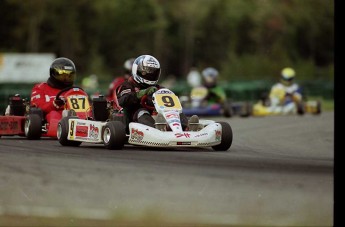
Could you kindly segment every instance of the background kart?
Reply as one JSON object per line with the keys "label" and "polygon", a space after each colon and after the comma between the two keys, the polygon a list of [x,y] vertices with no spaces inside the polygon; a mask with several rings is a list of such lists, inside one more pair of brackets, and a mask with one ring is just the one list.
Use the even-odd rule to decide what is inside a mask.
{"label": "background kart", "polygon": [[[224,151],[229,149],[232,143],[233,136],[231,126],[225,122],[217,122],[209,120],[200,120],[199,123],[190,124],[190,128],[183,130],[179,114],[182,112],[182,107],[178,98],[171,90],[163,88],[153,94],[152,99],[157,116],[155,114],[156,126],[152,127],[136,122],[131,122],[126,126],[124,116],[117,116],[120,118],[105,121],[85,120],[70,116],[62,118],[58,125],[58,138],[61,145],[66,146],[79,146],[82,142],[103,143],[107,149],[122,149],[125,143],[142,146],[151,147],[211,147],[217,151],[219,150]],[[148,96],[144,96],[141,101],[144,107],[149,108]],[[163,122],[157,119],[159,114],[163,118]]]}
{"label": "background kart", "polygon": [[285,97],[286,101],[285,99],[284,105],[273,107],[271,105],[270,100],[267,95],[268,94],[264,94],[261,100],[260,100],[254,105],[253,106],[252,111],[252,115],[255,116],[260,116],[281,115],[294,114],[303,115],[306,113],[317,115],[321,114],[322,110],[321,101],[317,100],[303,100],[299,102],[294,101],[292,98],[287,95]]}
{"label": "background kart", "polygon": [[[225,98],[224,103],[216,103],[207,99],[208,92],[207,88],[203,87],[196,87],[192,89],[190,96],[180,96],[181,103],[183,107],[183,112],[188,116],[196,115],[201,116],[218,116],[231,117],[235,115],[238,115],[242,117],[246,117],[250,116],[252,111],[252,105],[248,102],[232,102]],[[223,97],[225,97],[225,91],[219,91]]]}
{"label": "background kart", "polygon": [[[29,139],[39,139],[42,137],[56,137],[57,124],[61,118],[61,114],[51,114],[45,115],[41,109],[36,107],[30,107],[29,102],[16,97],[10,97],[10,115],[0,117],[0,121],[3,126],[0,130],[0,135],[14,135],[25,136]],[[65,100],[65,102],[63,114],[68,115],[76,115],[80,118],[85,119],[92,117],[92,113],[87,93],[80,87],[73,86],[62,90],[56,95],[56,98]]]}

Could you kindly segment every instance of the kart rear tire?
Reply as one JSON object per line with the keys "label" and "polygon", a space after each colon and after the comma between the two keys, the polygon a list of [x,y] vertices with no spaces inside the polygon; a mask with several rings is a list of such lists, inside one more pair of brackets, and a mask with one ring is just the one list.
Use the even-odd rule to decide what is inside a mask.
{"label": "kart rear tire", "polygon": [[317,115],[321,114],[322,110],[321,103],[322,102],[318,101],[317,102],[316,112],[314,112],[314,115]]}
{"label": "kart rear tire", "polygon": [[247,102],[243,103],[243,104],[241,108],[240,117],[249,117],[251,115],[252,111],[252,104],[248,102]]}
{"label": "kart rear tire", "polygon": [[223,106],[223,115],[224,117],[229,118],[233,116],[233,112],[232,110],[231,103],[225,102]]}
{"label": "kart rear tire", "polygon": [[127,139],[126,134],[126,129],[125,124],[122,123],[124,122],[116,121],[111,121],[107,122],[103,129],[102,136],[103,141],[106,148],[110,150],[121,150],[126,142]]}
{"label": "kart rear tire", "polygon": [[57,127],[57,136],[59,143],[63,146],[70,146],[75,147],[80,146],[82,142],[78,141],[72,141],[67,139],[69,130],[67,129],[69,128],[68,121],[70,119],[78,119],[77,117],[67,116],[69,117],[65,117],[60,120]]}
{"label": "kart rear tire", "polygon": [[297,106],[297,114],[302,116],[303,115],[305,114],[305,105],[304,107],[305,103],[304,102],[300,102],[296,104]]}
{"label": "kart rear tire", "polygon": [[32,140],[37,140],[41,138],[42,130],[42,118],[37,114],[28,114],[25,120],[24,129],[25,135],[27,139]]}
{"label": "kart rear tire", "polygon": [[222,128],[221,143],[218,145],[212,146],[213,150],[218,151],[227,151],[230,147],[232,143],[233,137],[232,129],[229,123],[225,122],[219,122],[217,123],[221,124]]}

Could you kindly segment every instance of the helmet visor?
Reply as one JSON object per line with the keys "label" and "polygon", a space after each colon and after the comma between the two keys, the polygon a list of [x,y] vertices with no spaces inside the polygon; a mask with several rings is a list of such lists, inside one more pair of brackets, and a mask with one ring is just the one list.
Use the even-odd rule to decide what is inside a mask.
{"label": "helmet visor", "polygon": [[75,71],[66,70],[60,69],[56,69],[56,73],[55,73],[54,77],[61,82],[62,82],[66,84],[70,84],[74,82],[76,76]]}
{"label": "helmet visor", "polygon": [[289,78],[282,76],[282,80],[283,80],[287,82],[292,82],[294,78],[292,77]]}
{"label": "helmet visor", "polygon": [[142,70],[138,70],[138,75],[147,81],[151,81],[156,83],[158,80],[160,76],[161,70],[160,68],[156,68],[144,66]]}

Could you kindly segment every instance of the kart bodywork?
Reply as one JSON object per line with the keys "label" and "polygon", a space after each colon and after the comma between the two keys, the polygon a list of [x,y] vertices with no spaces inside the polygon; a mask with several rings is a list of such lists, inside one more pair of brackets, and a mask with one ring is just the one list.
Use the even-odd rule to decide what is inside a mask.
{"label": "kart bodywork", "polygon": [[[122,149],[125,144],[129,144],[150,147],[211,147],[215,150],[227,150],[231,147],[233,137],[232,130],[229,124],[225,122],[217,122],[210,120],[201,120],[193,126],[194,130],[184,129],[182,127],[180,116],[182,109],[181,103],[176,95],[168,89],[164,88],[157,91],[153,94],[152,99],[156,113],[161,114],[164,118],[164,122],[156,122],[156,126],[152,127],[136,122],[131,122],[126,125],[124,118],[115,118],[104,121],[86,120],[80,119],[76,117],[65,117],[59,122],[58,131],[58,138],[61,145],[68,146],[77,146],[84,142],[99,143],[103,143],[106,148],[111,149]],[[147,105],[146,100],[147,100],[145,95],[142,100],[142,105]],[[157,114],[155,118],[157,121]]]}

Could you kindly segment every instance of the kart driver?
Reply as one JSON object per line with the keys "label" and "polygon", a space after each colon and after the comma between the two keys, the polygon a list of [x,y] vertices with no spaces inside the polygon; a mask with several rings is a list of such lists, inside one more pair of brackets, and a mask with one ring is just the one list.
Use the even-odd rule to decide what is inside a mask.
{"label": "kart driver", "polygon": [[117,77],[113,80],[109,86],[108,91],[108,93],[106,97],[108,101],[114,101],[114,107],[117,109],[119,109],[122,108],[118,105],[116,95],[116,91],[117,87],[121,85],[124,81],[128,80],[131,75],[132,67],[135,58],[130,58],[125,61],[123,66],[124,70],[124,75],[119,77]]}
{"label": "kart driver", "polygon": [[294,107],[295,103],[298,103],[302,101],[302,92],[300,87],[294,80],[296,74],[294,69],[287,67],[282,69],[279,82],[273,85],[271,89],[269,94],[270,106],[270,110],[273,112],[281,111],[286,112],[291,112]]}
{"label": "kart driver", "polygon": [[[162,87],[157,84],[161,73],[161,69],[159,61],[154,57],[150,55],[142,55],[136,58],[132,66],[132,76],[128,80],[124,82],[118,87],[117,92],[118,103],[123,109],[129,121],[132,121],[147,125],[154,128],[155,121],[151,115],[152,111],[145,108],[140,104],[141,98],[145,95],[152,95],[156,91]],[[183,114],[181,114],[181,123],[183,128],[186,128],[188,124],[188,118]],[[163,121],[164,119],[159,119],[157,115],[157,121]]]}
{"label": "kart driver", "polygon": [[211,103],[218,103],[222,104],[226,102],[226,95],[224,91],[217,83],[217,79],[219,74],[218,70],[212,67],[206,67],[202,72],[203,81],[202,83],[208,90],[208,94],[206,98],[205,99],[209,101]]}
{"label": "kart driver", "polygon": [[61,99],[57,100],[56,96],[62,89],[73,86],[76,76],[76,69],[75,65],[71,60],[67,58],[62,57],[54,60],[50,67],[50,76],[47,81],[35,85],[32,90],[31,97],[31,106],[39,108],[42,110],[47,119],[53,118],[60,119],[62,115],[63,108],[65,101]]}

